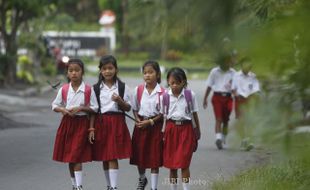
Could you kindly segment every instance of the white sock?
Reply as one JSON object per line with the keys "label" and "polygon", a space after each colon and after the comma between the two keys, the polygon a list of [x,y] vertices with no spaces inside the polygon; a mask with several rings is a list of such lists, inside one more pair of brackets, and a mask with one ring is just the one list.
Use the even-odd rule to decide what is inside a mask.
{"label": "white sock", "polygon": [[76,185],[76,181],[75,178],[71,177],[72,186],[77,187]]}
{"label": "white sock", "polygon": [[184,183],[183,181],[182,185],[183,183],[183,190],[190,190],[190,184],[188,183]]}
{"label": "white sock", "polygon": [[222,133],[216,133],[216,139],[218,139],[222,140]]}
{"label": "white sock", "polygon": [[171,190],[177,190],[177,183],[173,184],[174,183],[170,183]]}
{"label": "white sock", "polygon": [[157,189],[158,179],[158,174],[156,173],[151,173],[151,189]]}
{"label": "white sock", "polygon": [[107,169],[108,170],[104,170],[105,177],[106,179],[107,186],[111,186],[110,183],[109,170]]}
{"label": "white sock", "polygon": [[109,169],[109,175],[111,187],[113,188],[117,187],[118,170],[119,169]]}
{"label": "white sock", "polygon": [[82,171],[74,171],[76,182],[77,187],[82,186],[82,179],[83,175],[82,177]]}
{"label": "white sock", "polygon": [[144,172],[143,174],[140,174],[140,178],[143,179],[147,178],[146,177]]}

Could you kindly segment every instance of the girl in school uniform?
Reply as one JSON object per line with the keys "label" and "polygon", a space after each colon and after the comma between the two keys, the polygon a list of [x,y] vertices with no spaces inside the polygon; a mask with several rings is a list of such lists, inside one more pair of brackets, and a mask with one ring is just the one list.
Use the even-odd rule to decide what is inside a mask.
{"label": "girl in school uniform", "polygon": [[56,112],[62,113],[63,115],[60,125],[57,131],[53,155],[53,160],[66,163],[69,163],[69,170],[70,172],[72,185],[74,190],[82,190],[82,163],[92,161],[91,154],[91,146],[87,139],[88,137],[89,119],[87,113],[96,112],[98,108],[94,91],[91,87],[83,82],[84,66],[83,62],[79,59],[70,59],[67,65],[67,76],[70,82],[69,84],[66,84],[61,87],[55,99],[52,104],[52,109]]}
{"label": "girl in school uniform", "polygon": [[215,117],[216,121],[215,126],[216,140],[215,144],[219,150],[223,148],[223,143],[226,144],[226,137],[228,133],[228,124],[230,115],[233,107],[232,90],[232,83],[233,77],[235,73],[235,70],[231,68],[232,60],[232,56],[229,54],[225,54],[219,56],[218,62],[219,66],[212,69],[209,75],[206,83],[207,87],[203,101],[203,106],[205,110],[207,107],[208,97],[212,89],[213,90],[212,103]]}
{"label": "girl in school uniform", "polygon": [[[197,113],[198,109],[195,93],[186,88],[187,84],[187,78],[185,72],[180,68],[176,67],[168,71],[167,80],[169,87],[168,92],[163,95],[162,100],[163,105],[161,111],[161,113],[165,115],[164,144],[163,149],[163,166],[170,169],[170,182],[172,190],[176,190],[177,188],[178,169],[181,169],[182,176],[183,190],[190,190],[189,182],[190,180],[190,166],[192,155],[195,150],[196,144],[196,140],[200,139],[200,127],[198,115]],[[186,92],[184,91],[189,91],[191,98],[191,103],[187,103]],[[194,131],[193,125],[193,121],[197,130]]]}
{"label": "girl in school uniform", "polygon": [[108,189],[117,189],[118,170],[119,168],[118,159],[125,159],[130,157],[131,153],[131,141],[129,131],[125,119],[124,111],[130,111],[131,107],[130,100],[131,99],[128,86],[123,83],[117,76],[118,68],[116,59],[111,55],[106,55],[101,58],[99,66],[100,71],[98,83],[93,86],[95,91],[99,107],[99,114],[91,118],[91,126],[89,136],[89,140],[93,145],[93,161],[103,161],[103,167],[107,183]]}
{"label": "girl in school uniform", "polygon": [[[241,59],[240,63],[241,65],[241,71],[237,72],[234,77],[233,79],[232,88],[232,92],[235,98],[235,108],[236,118],[239,119],[242,114],[242,110],[245,105],[260,91],[260,86],[255,74],[251,72],[252,66],[252,64],[250,59],[246,57],[246,58]],[[255,147],[250,143],[249,142],[248,138],[244,137],[246,136],[244,129],[241,129],[241,136],[243,139],[241,143],[241,149],[244,150],[248,150],[248,151]]]}
{"label": "girl in school uniform", "polygon": [[160,112],[160,97],[164,90],[160,85],[161,79],[161,73],[159,65],[156,61],[146,61],[142,68],[143,76],[145,83],[136,87],[133,100],[133,111],[135,118],[137,121],[133,132],[132,143],[132,155],[130,160],[130,164],[136,165],[140,176],[138,182],[137,190],[144,190],[148,181],[145,175],[145,170],[150,167],[151,171],[151,190],[157,190],[158,177],[159,169],[162,165],[162,128],[163,122],[162,115]]}

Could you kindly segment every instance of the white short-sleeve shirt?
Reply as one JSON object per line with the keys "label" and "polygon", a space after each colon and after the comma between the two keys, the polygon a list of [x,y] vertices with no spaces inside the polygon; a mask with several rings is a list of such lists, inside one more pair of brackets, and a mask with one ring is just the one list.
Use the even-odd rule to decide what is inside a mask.
{"label": "white short-sleeve shirt", "polygon": [[207,87],[211,87],[212,90],[216,92],[220,92],[231,93],[232,88],[232,83],[233,77],[236,71],[235,70],[231,68],[227,71],[223,71],[220,67],[216,67],[212,69],[208,78],[206,82]]}
{"label": "white short-sleeve shirt", "polygon": [[160,114],[160,98],[162,89],[161,88],[159,84],[156,85],[153,91],[149,94],[146,88],[145,84],[144,83],[144,88],[142,93],[140,105],[138,101],[137,92],[138,87],[135,88],[133,99],[132,104],[133,102],[133,107],[132,107],[134,111],[138,111],[138,113],[140,116],[151,117]]}
{"label": "white short-sleeve shirt", "polygon": [[[85,104],[85,94],[84,96],[85,88],[85,84],[86,83],[82,82],[77,91],[73,91],[75,90],[73,89],[71,83],[69,83],[69,87],[68,91],[66,105],[63,101],[62,94],[62,86],[59,90],[56,97],[52,103],[52,110],[53,110],[57,107],[64,107],[67,109],[69,109],[80,106]],[[94,90],[91,87],[90,106],[89,106],[93,111],[97,112],[98,108],[98,106]],[[86,113],[84,112],[79,112],[75,115],[86,115]]]}
{"label": "white short-sleeve shirt", "polygon": [[[112,96],[114,93],[119,95],[118,90],[118,82],[115,82],[111,88],[110,88],[104,83],[103,82],[100,86],[100,99],[101,109],[101,113],[112,112],[122,112],[119,108],[117,103],[112,100]],[[124,96],[123,98],[125,102],[129,104],[131,107],[131,94],[128,86],[126,85],[125,84]]]}
{"label": "white short-sleeve shirt", "polygon": [[236,91],[237,95],[240,95],[246,98],[247,97],[259,91],[260,91],[260,86],[255,74],[251,72],[250,72],[246,75],[241,71],[240,71],[236,73],[233,80],[232,89]]}
{"label": "white short-sleeve shirt", "polygon": [[[172,93],[171,89],[168,90],[170,91],[168,91],[170,103],[169,104],[169,110],[167,115],[167,119],[178,120],[191,120],[192,118],[192,113],[188,113],[187,109],[187,105],[188,106],[185,98],[184,89],[182,91],[178,97],[175,97]],[[192,96],[192,104],[193,102],[192,108],[192,112],[198,112],[198,105],[196,100],[195,93],[192,91],[191,90]],[[165,114],[164,110],[164,106],[161,106],[161,113],[164,114]],[[163,104],[163,99],[161,96],[161,101]]]}

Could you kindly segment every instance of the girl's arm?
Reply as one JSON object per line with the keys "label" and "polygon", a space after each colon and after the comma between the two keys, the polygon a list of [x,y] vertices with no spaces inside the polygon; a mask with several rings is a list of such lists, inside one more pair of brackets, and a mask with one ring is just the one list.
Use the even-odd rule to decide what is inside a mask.
{"label": "girl's arm", "polygon": [[138,111],[133,111],[133,114],[136,120],[139,121],[140,121],[140,119],[138,115]]}
{"label": "girl's arm", "polygon": [[127,112],[130,111],[131,107],[130,104],[129,104],[122,99],[119,95],[115,94],[113,94],[112,99],[113,101],[114,99],[115,103],[116,101],[120,109]]}
{"label": "girl's arm", "polygon": [[197,112],[193,112],[193,118],[196,125],[197,130],[194,132],[196,132],[195,136],[196,135],[197,140],[199,140],[201,136],[200,125],[199,118]]}
{"label": "girl's arm", "polygon": [[91,144],[93,144],[95,139],[95,129],[94,125],[95,119],[95,114],[91,114],[90,117],[90,125],[88,131],[89,129],[89,134],[88,139]]}
{"label": "girl's arm", "polygon": [[141,121],[136,125],[140,128],[144,128],[145,127],[152,126],[162,118],[163,116],[164,115],[160,114],[158,115],[152,119],[150,119]]}

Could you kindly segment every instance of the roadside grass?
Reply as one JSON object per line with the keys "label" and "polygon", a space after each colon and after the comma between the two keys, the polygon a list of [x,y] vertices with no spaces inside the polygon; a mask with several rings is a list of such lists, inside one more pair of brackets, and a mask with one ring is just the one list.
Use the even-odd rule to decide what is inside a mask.
{"label": "roadside grass", "polygon": [[235,176],[231,179],[227,181],[218,181],[214,183],[212,189],[215,190],[250,190],[248,189],[255,190],[307,190],[310,186],[310,181],[309,179],[310,175],[309,168],[301,161],[292,161],[278,164],[272,164],[250,169],[240,174]]}
{"label": "roadside grass", "polygon": [[250,190],[248,189],[255,190],[308,190],[310,186],[310,154],[309,150],[310,146],[309,137],[310,137],[310,133],[292,133],[287,141],[287,146],[282,151],[282,153],[278,153],[277,155],[273,155],[273,158],[271,162],[249,169],[238,174],[227,180],[219,180],[213,183],[212,190]]}

